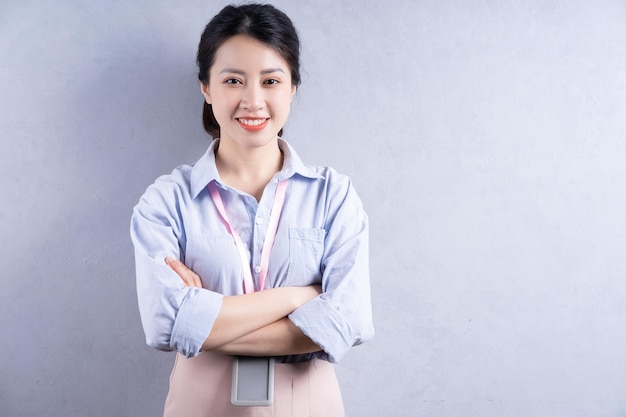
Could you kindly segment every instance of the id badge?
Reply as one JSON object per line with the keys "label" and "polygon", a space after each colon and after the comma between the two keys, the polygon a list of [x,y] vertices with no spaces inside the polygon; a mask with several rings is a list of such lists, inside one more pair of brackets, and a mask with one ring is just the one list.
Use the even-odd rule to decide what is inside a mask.
{"label": "id badge", "polygon": [[273,401],[274,393],[274,372],[275,362],[274,358],[268,357],[233,356],[231,402],[234,406],[271,406]]}

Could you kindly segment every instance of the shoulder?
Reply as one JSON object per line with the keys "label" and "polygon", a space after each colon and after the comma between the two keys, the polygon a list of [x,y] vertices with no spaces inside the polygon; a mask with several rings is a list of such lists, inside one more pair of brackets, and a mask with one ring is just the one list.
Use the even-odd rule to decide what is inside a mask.
{"label": "shoulder", "polygon": [[334,168],[329,166],[310,166],[311,169],[318,174],[319,181],[323,184],[325,189],[332,194],[344,194],[351,190],[354,190],[354,186],[352,178],[348,175],[338,171]]}
{"label": "shoulder", "polygon": [[170,174],[162,175],[155,180],[153,184],[149,185],[137,204],[137,207],[147,206],[154,207],[164,207],[175,206],[190,198],[191,192],[191,179],[192,165],[180,165],[173,170]]}
{"label": "shoulder", "polygon": [[329,166],[307,164],[301,159],[299,155],[291,144],[285,140],[279,139],[279,146],[285,155],[285,160],[281,174],[285,177],[295,178],[302,185],[307,184],[312,187],[318,186],[322,186],[328,189],[345,189],[351,186],[352,181],[350,177],[337,171],[337,170]]}
{"label": "shoulder", "polygon": [[313,193],[319,196],[319,200],[324,200],[327,204],[332,203],[336,204],[341,202],[349,195],[353,195],[358,199],[351,177],[343,173],[328,165],[312,165],[303,162],[292,146],[286,142],[281,140],[279,143],[287,157],[285,163],[284,172],[288,175],[293,175],[298,188],[304,189],[309,193]]}
{"label": "shoulder", "polygon": [[300,188],[302,201],[308,201],[309,196],[313,196],[316,206],[324,206],[324,210],[329,218],[333,218],[336,213],[341,210],[346,210],[355,214],[360,213],[363,209],[362,202],[354,184],[352,177],[339,171],[332,167],[328,166],[308,166],[312,172],[318,174],[313,178],[298,177],[296,188]]}
{"label": "shoulder", "polygon": [[147,189],[139,202],[161,203],[188,202],[194,199],[217,174],[214,158],[214,147],[216,142],[214,140],[201,157],[193,164],[184,164],[177,167],[169,174],[158,177]]}

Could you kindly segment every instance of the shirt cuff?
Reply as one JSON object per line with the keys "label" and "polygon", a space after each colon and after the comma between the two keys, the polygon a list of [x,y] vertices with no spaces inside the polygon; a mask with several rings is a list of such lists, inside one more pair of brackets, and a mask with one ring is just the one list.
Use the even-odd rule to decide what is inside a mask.
{"label": "shirt cuff", "polygon": [[328,357],[328,361],[332,363],[337,363],[354,344],[356,338],[349,324],[326,299],[320,296],[305,304],[291,313],[288,317],[303,333],[324,350]]}
{"label": "shirt cuff", "polygon": [[209,335],[222,304],[223,295],[218,293],[199,288],[190,288],[177,314],[173,328],[170,341],[170,345],[172,349],[179,352],[188,358],[199,355],[203,343]]}

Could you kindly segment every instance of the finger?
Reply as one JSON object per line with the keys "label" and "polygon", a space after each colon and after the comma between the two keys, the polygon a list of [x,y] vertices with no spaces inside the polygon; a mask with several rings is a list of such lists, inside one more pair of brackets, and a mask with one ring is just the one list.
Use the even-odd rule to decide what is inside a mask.
{"label": "finger", "polygon": [[166,264],[176,272],[183,281],[186,286],[191,287],[195,287],[202,288],[202,283],[199,276],[185,265],[185,264],[178,260],[173,259],[170,257],[166,257],[165,260]]}
{"label": "finger", "polygon": [[165,261],[168,266],[181,278],[185,286],[193,286],[193,280],[189,273],[190,270],[181,262],[170,257],[166,257]]}
{"label": "finger", "polygon": [[193,273],[193,283],[195,287],[202,288],[203,286],[200,278],[197,274]]}

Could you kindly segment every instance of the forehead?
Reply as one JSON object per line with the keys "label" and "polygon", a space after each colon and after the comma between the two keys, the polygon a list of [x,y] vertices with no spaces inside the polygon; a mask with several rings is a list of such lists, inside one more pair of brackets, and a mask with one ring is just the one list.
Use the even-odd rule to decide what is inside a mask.
{"label": "forehead", "polygon": [[218,72],[225,68],[245,69],[250,71],[261,70],[269,68],[281,68],[287,73],[289,68],[288,64],[276,50],[269,46],[257,40],[245,35],[237,35],[228,39],[220,46],[216,52],[214,63],[211,70]]}

